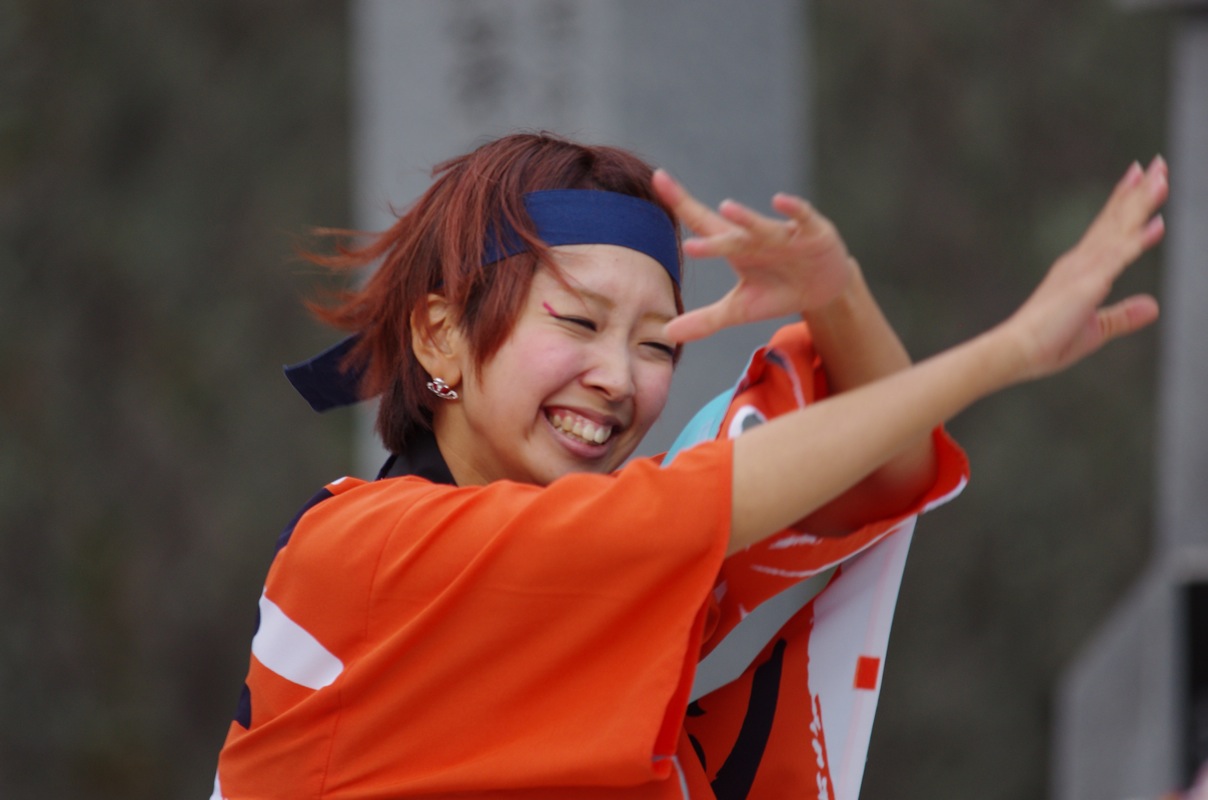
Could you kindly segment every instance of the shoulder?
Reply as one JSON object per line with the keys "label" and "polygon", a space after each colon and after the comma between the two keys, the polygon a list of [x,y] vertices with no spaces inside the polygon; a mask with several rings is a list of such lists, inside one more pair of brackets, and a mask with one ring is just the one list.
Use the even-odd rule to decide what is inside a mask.
{"label": "shoulder", "polygon": [[[409,475],[369,482],[348,477],[325,486],[326,499],[308,506],[298,517],[286,560],[304,559],[318,563],[343,563],[358,559],[433,557],[453,563],[471,560],[497,548],[546,551],[550,553],[628,551],[632,557],[652,548],[674,547],[676,540],[686,550],[711,549],[713,542],[729,533],[733,449],[728,441],[704,443],[681,454],[671,466],[662,467],[658,458],[637,459],[616,472],[604,475],[580,473],[564,476],[545,487],[502,480],[481,486],[456,487]],[[660,531],[659,537],[635,536],[635,531]],[[567,535],[591,530],[590,538]]]}

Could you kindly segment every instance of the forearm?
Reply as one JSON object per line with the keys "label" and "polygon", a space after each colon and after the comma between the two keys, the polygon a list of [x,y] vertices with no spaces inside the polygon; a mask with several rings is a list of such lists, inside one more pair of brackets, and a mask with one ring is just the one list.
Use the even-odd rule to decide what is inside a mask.
{"label": "forearm", "polygon": [[[824,307],[804,315],[833,393],[843,393],[911,367],[911,359],[872,295],[855,260],[850,259],[851,278],[845,291]],[[928,431],[924,431],[913,441],[909,442],[861,481],[806,520],[807,528],[822,534],[844,532],[872,519],[882,518],[908,505],[932,484],[936,467],[935,451]]]}
{"label": "forearm", "polygon": [[1012,338],[994,330],[925,361],[771,421],[735,439],[731,550],[739,550],[825,507],[892,457],[909,449],[934,428],[980,398],[1014,382],[1022,374],[1021,358]]}
{"label": "forearm", "polygon": [[846,391],[910,366],[911,359],[869,290],[858,264],[854,259],[849,259],[851,277],[848,286],[839,296],[822,308],[802,313],[834,392]]}

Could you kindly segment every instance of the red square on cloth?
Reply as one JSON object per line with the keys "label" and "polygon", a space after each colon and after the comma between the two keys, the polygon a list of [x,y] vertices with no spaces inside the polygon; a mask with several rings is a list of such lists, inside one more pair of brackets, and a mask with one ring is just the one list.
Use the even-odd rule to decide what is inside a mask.
{"label": "red square on cloth", "polygon": [[876,657],[860,656],[857,661],[854,679],[854,688],[862,690],[876,690],[879,678],[881,659]]}

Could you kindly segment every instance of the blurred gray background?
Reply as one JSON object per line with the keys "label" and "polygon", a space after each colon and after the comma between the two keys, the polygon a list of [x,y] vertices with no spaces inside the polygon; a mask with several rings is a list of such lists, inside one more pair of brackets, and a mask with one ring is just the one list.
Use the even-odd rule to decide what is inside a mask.
{"label": "blurred gray background", "polygon": [[[354,468],[354,417],[313,415],[290,391],[278,369],[332,341],[300,307],[324,278],[292,255],[310,225],[353,225],[349,5],[340,2],[244,0],[78,3],[61,0],[0,0],[0,708],[0,798],[204,798],[244,672],[258,594],[278,530],[317,486]],[[925,356],[996,323],[1019,303],[1055,256],[1075,240],[1127,164],[1164,148],[1170,19],[1158,13],[1126,13],[1105,0],[1024,0],[993,4],[937,0],[819,0],[805,5],[813,98],[811,135],[799,145],[811,164],[811,199],[837,223],[913,355]],[[929,517],[916,538],[901,597],[862,797],[1040,798],[1048,793],[1053,700],[1058,678],[1141,571],[1152,542],[1156,333],[1146,331],[1053,382],[1016,389],[981,403],[950,425],[973,459],[974,480],[962,499]],[[1128,276],[1124,291],[1160,291],[1159,255]]]}

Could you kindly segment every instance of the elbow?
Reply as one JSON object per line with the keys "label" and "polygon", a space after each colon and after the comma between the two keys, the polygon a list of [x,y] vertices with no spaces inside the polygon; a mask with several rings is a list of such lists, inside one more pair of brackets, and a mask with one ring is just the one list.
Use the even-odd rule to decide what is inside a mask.
{"label": "elbow", "polygon": [[929,436],[926,441],[900,454],[883,465],[865,479],[863,489],[869,501],[869,522],[904,514],[915,508],[938,479],[939,466],[937,450]]}
{"label": "elbow", "polygon": [[797,530],[817,536],[830,537],[846,535],[874,522],[894,518],[911,512],[934,485],[938,477],[939,463],[936,449],[929,436],[925,445],[916,446],[890,460],[849,489],[793,526]]}

